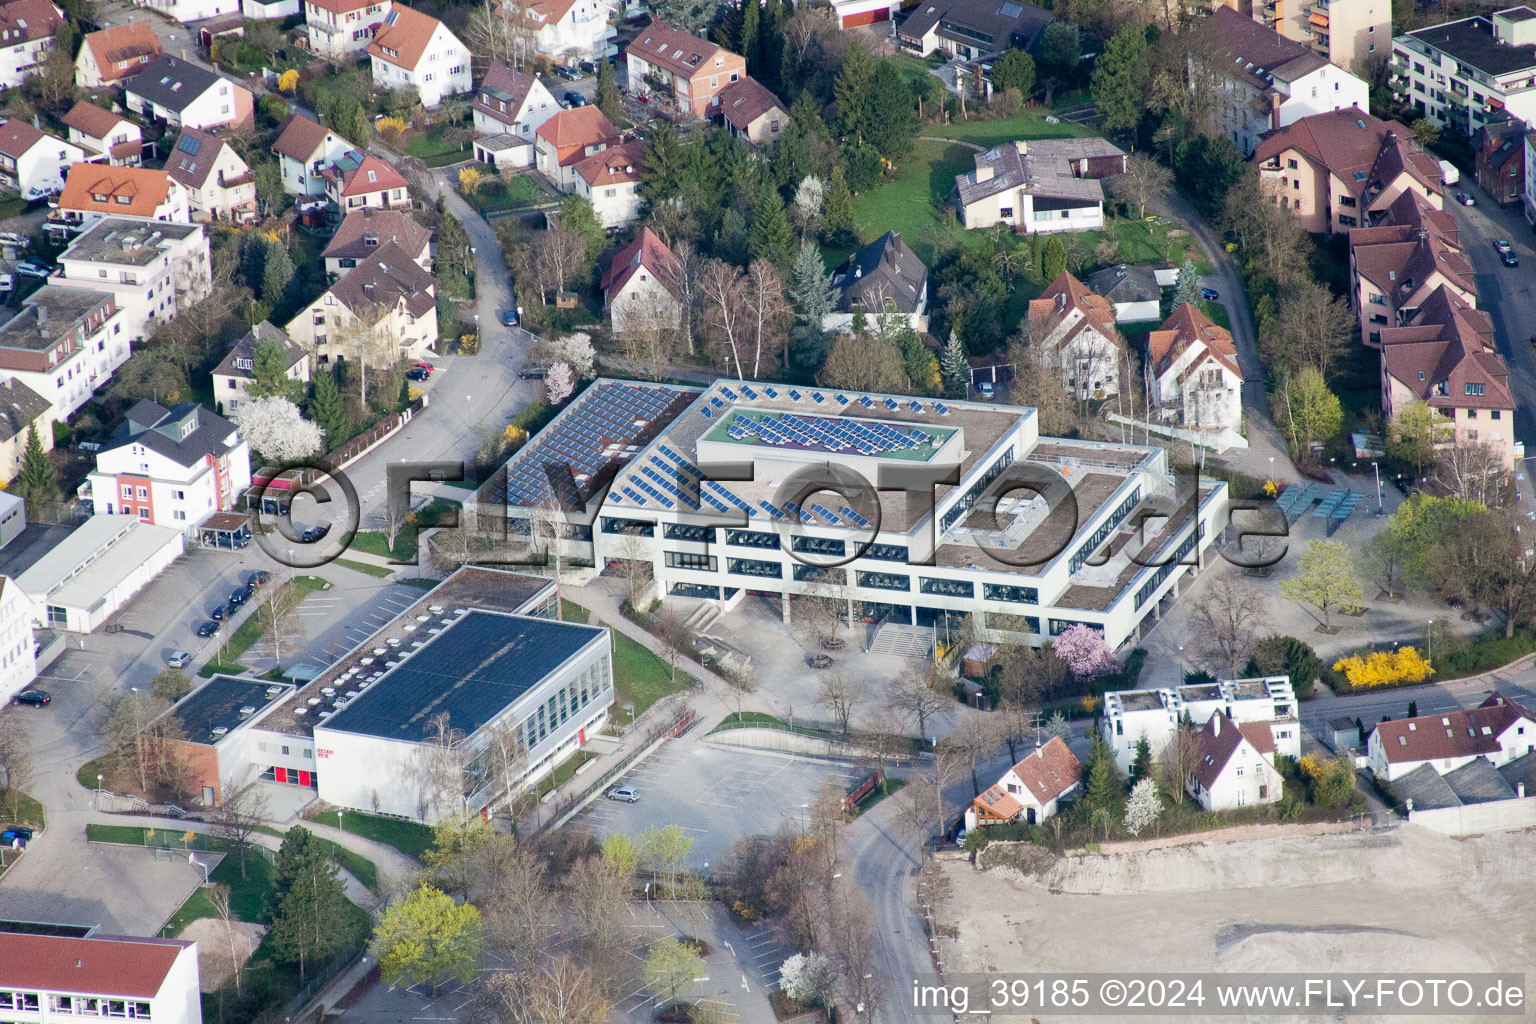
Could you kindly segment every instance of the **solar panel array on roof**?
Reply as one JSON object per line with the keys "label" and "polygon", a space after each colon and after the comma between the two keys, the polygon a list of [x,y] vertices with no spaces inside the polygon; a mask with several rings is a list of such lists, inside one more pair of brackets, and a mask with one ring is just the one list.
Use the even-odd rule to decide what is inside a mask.
{"label": "solar panel array on roof", "polygon": [[192,155],[197,155],[201,144],[201,139],[182,135],[178,140],[176,146],[176,150]]}
{"label": "solar panel array on roof", "polygon": [[898,429],[886,423],[861,421],[840,417],[804,416],[785,412],[756,416],[736,416],[726,430],[729,438],[746,442],[755,437],[772,446],[780,447],[789,446],[836,451],[848,451],[870,456],[892,451],[916,449],[924,445],[938,445],[940,441],[926,431],[914,426]]}

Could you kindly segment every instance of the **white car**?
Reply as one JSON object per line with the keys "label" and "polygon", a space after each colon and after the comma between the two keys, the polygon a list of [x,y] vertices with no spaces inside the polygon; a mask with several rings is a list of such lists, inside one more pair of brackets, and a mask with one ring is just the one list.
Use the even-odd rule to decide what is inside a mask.
{"label": "white car", "polygon": [[174,650],[167,656],[166,661],[168,665],[173,668],[183,668],[190,662],[192,655],[184,650]]}
{"label": "white car", "polygon": [[631,803],[638,802],[639,796],[638,791],[632,787],[623,787],[611,790],[606,794],[608,799],[622,802]]}
{"label": "white car", "polygon": [[989,382],[979,382],[976,386],[978,393],[983,400],[992,401],[995,397],[995,389],[993,383]]}
{"label": "white car", "polygon": [[0,274],[0,292],[8,292],[14,289],[14,278],[12,274]]}

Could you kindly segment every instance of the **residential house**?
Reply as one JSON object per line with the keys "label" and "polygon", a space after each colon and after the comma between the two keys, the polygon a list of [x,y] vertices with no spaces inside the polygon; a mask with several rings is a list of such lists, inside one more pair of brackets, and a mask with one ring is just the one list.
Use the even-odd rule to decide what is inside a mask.
{"label": "residential house", "polygon": [[70,143],[83,149],[83,161],[113,165],[138,167],[141,163],[143,140],[140,126],[110,111],[86,101],[78,101],[65,115],[62,120],[67,129]]}
{"label": "residential house", "polygon": [[1392,31],[1390,0],[1272,0],[1251,5],[1253,19],[1288,39],[1306,45],[1321,58],[1364,77],[1373,54],[1379,53],[1390,55]]}
{"label": "residential house", "polygon": [[111,216],[98,219],[81,232],[58,257],[59,271],[48,282],[54,287],[111,293],[116,301],[123,335],[132,342],[141,342],[154,334],[160,325],[209,296],[211,288],[210,242],[202,225],[150,222]]}
{"label": "residential house", "polygon": [[36,200],[62,191],[68,167],[84,159],[84,152],[80,147],[43,132],[27,122],[13,119],[0,124],[0,183],[16,191],[25,199]]}
{"label": "residential house", "polygon": [[130,410],[108,444],[96,454],[96,468],[89,475],[81,497],[89,497],[96,513],[136,515],[145,522],[187,533],[213,513],[232,510],[251,482],[249,445],[232,422],[190,401],[166,408],[150,400],[140,400]]}
{"label": "residential house", "polygon": [[[22,381],[9,375],[0,377],[0,481],[10,482],[19,474],[31,430],[35,428],[42,448],[46,452],[54,448],[53,424],[58,421],[52,412],[52,402]],[[4,536],[4,528],[0,526],[0,541],[9,541]]]}
{"label": "residential house", "polygon": [[1150,396],[1158,418],[1165,423],[1209,436],[1210,446],[1222,449],[1241,443],[1243,377],[1231,333],[1190,304],[1184,303],[1156,330],[1148,335],[1148,369]]}
{"label": "residential house", "polygon": [[1473,137],[1475,179],[1478,185],[1499,205],[1509,205],[1521,202],[1525,184],[1526,130],[1523,123],[1506,118],[1496,121],[1490,120]]}
{"label": "residential house", "polygon": [[[1219,6],[1195,28],[1200,46],[1194,51],[1221,83],[1217,90],[1218,106],[1214,112],[1215,126],[1235,143],[1242,154],[1252,154],[1265,134],[1313,114],[1349,108],[1368,110],[1368,87],[1364,81],[1313,52],[1308,46],[1284,37],[1228,7]],[[1191,88],[1209,88],[1203,76],[1194,76]]]}
{"label": "residential house", "polygon": [[1102,229],[1104,192],[1100,179],[1124,172],[1126,153],[1102,138],[1052,139],[1006,143],[974,155],[975,170],[956,177],[956,189],[964,226],[975,230],[1002,223],[1022,234]]}
{"label": "residential house", "polygon": [[1500,454],[1505,469],[1513,470],[1517,454],[1513,425],[1515,403],[1510,388],[1507,365],[1496,350],[1491,319],[1457,292],[1442,284],[1426,298],[1409,324],[1380,330],[1382,407],[1384,419],[1392,423],[1406,407],[1422,400],[1443,420],[1451,436],[1445,440],[1490,445]]}
{"label": "residential house", "polygon": [[257,217],[255,178],[251,169],[228,142],[213,133],[185,127],[173,147],[164,169],[187,190],[189,204],[196,219],[243,223],[254,221]]}
{"label": "residential house", "polygon": [[76,62],[76,84],[85,89],[94,89],[117,83],[141,70],[149,63],[163,54],[163,47],[150,21],[131,21],[123,25],[111,26],[85,35]]}
{"label": "residential house", "polygon": [[173,127],[209,128],[226,127],[236,131],[249,129],[254,126],[253,98],[250,90],[198,65],[164,54],[124,83],[125,105],[130,112],[147,120],[159,121]]}
{"label": "residential house", "polygon": [[1450,213],[1436,209],[1415,192],[1405,192],[1390,208],[1382,225],[1349,230],[1350,263],[1353,288],[1352,301],[1358,313],[1365,345],[1377,348],[1383,328],[1409,323],[1428,295],[1444,284],[1469,303],[1475,303],[1476,293],[1473,269],[1459,246],[1459,228]]}
{"label": "residential house", "polygon": [[835,0],[831,6],[839,28],[846,29],[892,21],[900,9],[900,0]]}
{"label": "residential house", "polygon": [[1104,714],[1099,728],[1102,737],[1112,750],[1121,770],[1130,771],[1141,739],[1146,738],[1151,756],[1158,757],[1185,717],[1196,727],[1204,726],[1218,711],[1238,724],[1263,723],[1269,727],[1273,749],[1292,757],[1300,756],[1300,731],[1295,693],[1286,675],[1248,679],[1220,680],[1214,683],[1190,684],[1175,687],[1109,692],[1104,695]]}
{"label": "residential house", "polygon": [[378,88],[389,90],[416,87],[422,106],[432,110],[440,105],[444,97],[472,91],[470,53],[463,43],[438,19],[396,3],[379,26],[367,50],[374,84]]}
{"label": "residential house", "polygon": [[118,1012],[162,1024],[202,1024],[197,946],[194,942],[159,938],[135,938],[94,934],[89,939],[18,931],[0,933],[0,988],[15,1000],[16,1011],[41,1020],[43,1013]]}
{"label": "residential house", "polygon": [[632,94],[651,97],[683,115],[707,118],[718,106],[721,91],[746,76],[744,58],[708,41],[654,19],[626,48],[629,88]]}
{"label": "residential house", "polygon": [[1158,281],[1155,267],[1121,264],[1103,269],[1090,276],[1088,283],[1090,290],[1106,299],[1114,307],[1116,323],[1156,321],[1161,315],[1162,288]]}
{"label": "residential house", "polygon": [[1065,271],[1036,299],[1030,300],[1026,324],[1033,343],[1047,353],[1060,372],[1064,387],[1075,395],[1082,397],[1104,397],[1116,394],[1123,355],[1123,342],[1115,326],[1113,309],[1106,300],[1090,291],[1081,281]]}
{"label": "residential house", "polygon": [[205,22],[211,19],[226,16],[239,16],[241,12],[241,0],[144,0],[143,6],[160,13],[171,20],[187,24],[195,22]]}
{"label": "residential house", "polygon": [[375,31],[393,9],[392,0],[304,0],[304,10],[309,49],[323,57],[342,61],[360,58],[372,42]]}
{"label": "residential house", "polygon": [[682,321],[684,295],[681,286],[681,265],[672,252],[648,227],[643,227],[634,241],[614,255],[601,280],[605,308],[609,309],[613,335],[619,336],[634,332],[676,329]]}
{"label": "residential house", "polygon": [[281,126],[272,150],[278,156],[284,191],[298,196],[319,196],[327,192],[323,172],[355,149],[348,141],[314,121],[299,114],[289,114]]}
{"label": "residential house", "polygon": [[390,366],[399,358],[420,358],[434,347],[438,338],[434,279],[396,245],[388,242],[358,266],[349,271],[284,327],[290,338],[311,350],[320,366],[336,360],[356,360],[375,367]]}
{"label": "residential house", "polygon": [[[35,610],[29,597],[10,577],[0,576],[0,704],[4,704],[33,683],[39,671],[34,621]],[[0,505],[0,548],[25,527],[24,506],[22,499],[6,494],[7,501]]]}
{"label": "residential house", "polygon": [[1394,37],[1390,82],[1395,98],[1435,125],[1469,139],[1483,125],[1503,114],[1530,124],[1536,117],[1536,90],[1530,87],[1536,70],[1536,11],[1526,5],[1493,12],[1492,17],[1476,16],[1413,31]]}
{"label": "residential house", "polygon": [[55,33],[65,20],[64,12],[49,0],[11,0],[0,5],[0,88],[18,88],[26,78],[40,74],[54,43]]}
{"label": "residential house", "polygon": [[1416,142],[1409,129],[1396,121],[1385,122],[1354,108],[1306,116],[1263,137],[1253,155],[1262,179],[1269,184],[1279,203],[1292,211],[1300,225],[1309,232],[1329,234],[1372,225],[1374,215],[1386,210],[1406,189],[1417,192],[1435,209],[1443,207],[1443,180],[1439,162]]}
{"label": "residential house", "polygon": [[241,0],[240,12],[244,20],[270,20],[293,17],[301,13],[301,0]]}
{"label": "residential house", "polygon": [[26,298],[22,307],[0,326],[0,373],[12,376],[51,403],[48,415],[55,421],[65,420],[77,412],[129,357],[129,342],[111,294],[46,285]]}
{"label": "residential house", "polygon": [[620,134],[596,106],[589,105],[560,111],[543,123],[536,131],[535,152],[535,168],[561,191],[568,194],[577,191],[576,165],[586,158],[620,142]]}
{"label": "residential house", "polygon": [[424,270],[432,271],[432,258],[430,247],[432,232],[420,224],[404,211],[363,208],[347,215],[322,252],[326,273],[334,277],[344,274],[371,256],[384,244],[395,244]]}
{"label": "residential house", "polygon": [[85,163],[77,163],[70,168],[58,204],[57,219],[67,223],[81,223],[93,215],[190,224],[190,206],[186,189],[164,170]]}
{"label": "residential house", "polygon": [[537,76],[512,68],[502,61],[492,61],[471,103],[474,130],[481,138],[476,140],[476,160],[500,168],[505,166],[532,167],[535,132],[561,108]]}
{"label": "residential house", "polygon": [[1368,737],[1367,756],[1372,772],[1391,784],[1426,764],[1443,776],[1477,759],[1483,759],[1498,767],[1536,751],[1536,713],[1496,691],[1475,708],[1379,722]]}
{"label": "residential house", "polygon": [[1040,40],[1046,27],[1056,19],[1049,10],[1018,0],[926,0],[917,5],[909,16],[896,30],[896,42],[901,49],[916,56],[926,57],[936,52],[966,60],[980,60],[1015,48],[1038,54]]}
{"label": "residential house", "polygon": [[584,158],[573,166],[575,193],[589,199],[602,227],[612,229],[628,225],[638,218],[642,200],[638,191],[644,143],[634,141],[609,147]]}
{"label": "residential house", "polygon": [[247,389],[254,380],[254,363],[258,345],[263,342],[269,342],[279,347],[285,356],[284,375],[289,379],[307,384],[310,379],[311,356],[308,350],[288,337],[284,331],[263,320],[237,341],[212,372],[214,399],[222,415],[232,417],[241,406],[251,400]]}
{"label": "residential house", "polygon": [[1059,810],[1061,801],[1080,790],[1083,766],[1060,737],[1053,737],[1003,774],[995,784],[976,797],[965,813],[965,829],[1020,822],[1030,824],[1041,823]]}
{"label": "residential house", "polygon": [[1186,778],[1186,791],[1207,811],[1229,810],[1245,806],[1279,802],[1283,794],[1283,780],[1274,764],[1276,749],[1270,729],[1262,722],[1236,723],[1223,712],[1213,714],[1195,738],[1194,763]]}
{"label": "residential house", "polygon": [[321,171],[328,205],[335,216],[340,217],[365,208],[393,209],[408,208],[411,202],[408,182],[393,166],[377,157],[353,151]]}
{"label": "residential house", "polygon": [[834,311],[823,319],[823,329],[827,331],[851,331],[856,315],[863,314],[873,326],[876,316],[884,320],[892,314],[900,322],[921,333],[928,330],[928,270],[897,232],[889,231],[856,252],[832,274],[832,287],[836,295]]}
{"label": "residential house", "polygon": [[534,52],[560,63],[573,63],[582,59],[606,59],[618,53],[612,41],[617,38],[617,30],[610,22],[614,12],[604,0],[501,0],[500,12],[513,26],[514,36],[522,46],[527,38]]}
{"label": "residential house", "polygon": [[733,136],[742,139],[755,146],[765,145],[778,139],[788,122],[787,110],[774,94],[748,74],[721,90],[719,97],[719,110],[725,124]]}

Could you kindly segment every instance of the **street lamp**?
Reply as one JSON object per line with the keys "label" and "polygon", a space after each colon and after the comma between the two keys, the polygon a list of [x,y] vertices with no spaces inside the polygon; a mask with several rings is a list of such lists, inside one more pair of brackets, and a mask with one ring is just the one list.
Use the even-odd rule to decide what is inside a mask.
{"label": "street lamp", "polygon": [[104,776],[103,774],[96,774],[98,784],[97,791],[97,796],[96,809],[100,810],[100,799],[102,791]]}
{"label": "street lamp", "polygon": [[1426,656],[1428,660],[1432,661],[1432,629],[1433,619],[1428,619],[1426,628],[1427,648]]}
{"label": "street lamp", "polygon": [[1381,481],[1378,462],[1374,461],[1372,463],[1378,497],[1378,507],[1375,514],[1378,516],[1384,515],[1382,486]]}
{"label": "street lamp", "polygon": [[344,811],[339,809],[338,810],[338,829],[343,832],[345,832],[344,825]]}

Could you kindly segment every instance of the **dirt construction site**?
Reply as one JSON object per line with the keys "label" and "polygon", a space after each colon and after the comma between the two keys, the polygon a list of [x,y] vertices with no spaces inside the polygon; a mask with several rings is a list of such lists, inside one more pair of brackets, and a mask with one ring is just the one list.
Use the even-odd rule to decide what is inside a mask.
{"label": "dirt construction site", "polygon": [[[1124,844],[1125,849],[1056,858],[1028,876],[1011,867],[980,871],[965,861],[945,864],[949,896],[942,902],[941,933],[945,973],[1255,972],[1528,972],[1536,961],[1536,834],[1526,830],[1456,840],[1408,825],[1385,830],[1313,834],[1279,828],[1262,837],[1217,842],[1210,836],[1177,845]],[[1327,1020],[1331,1017],[1223,1016],[1208,1014],[1126,1017],[1141,1021]],[[1519,1016],[1458,1016],[1441,1020],[1536,1020],[1536,1009]],[[1039,1024],[1087,1019],[1037,1013]],[[1349,1022],[1407,1019],[1355,1014]]]}

